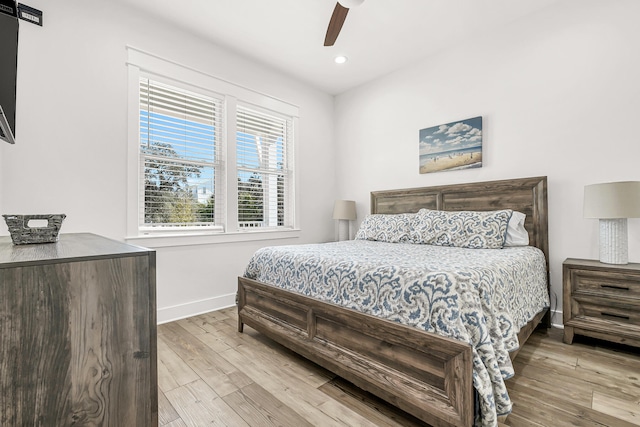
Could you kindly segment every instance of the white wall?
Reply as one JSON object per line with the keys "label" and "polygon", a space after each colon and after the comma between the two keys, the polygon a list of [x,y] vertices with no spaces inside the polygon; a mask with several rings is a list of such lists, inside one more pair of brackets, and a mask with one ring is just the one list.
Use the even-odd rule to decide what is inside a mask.
{"label": "white wall", "polygon": [[3,213],[67,213],[62,232],[92,232],[122,241],[126,235],[127,145],[127,75],[125,44],[133,46],[298,105],[300,112],[296,166],[299,170],[301,237],[294,239],[165,248],[157,250],[157,274],[159,319],[163,320],[233,303],[237,276],[241,274],[251,254],[259,247],[274,244],[326,241],[333,239],[334,228],[331,213],[336,187],[335,175],[329,165],[334,164],[333,133],[333,98],[290,77],[159,22],[140,17],[115,2],[92,0],[67,0],[53,4],[44,0],[32,0],[29,5],[44,11],[44,27],[39,27],[21,21],[18,76],[17,129],[18,140],[16,146],[0,146],[0,205]]}
{"label": "white wall", "polygon": [[[369,192],[375,190],[547,175],[549,180],[551,274],[553,291],[561,295],[561,262],[567,257],[598,258],[597,221],[581,218],[583,185],[607,181],[640,179],[637,165],[640,151],[635,125],[640,115],[640,31],[633,20],[640,15],[640,3],[635,0],[565,0],[505,28],[497,28],[412,66],[336,97],[334,112],[333,98],[287,76],[183,32],[123,9],[117,3],[99,0],[66,0],[53,6],[45,0],[34,0],[29,4],[46,12],[42,28],[21,21],[18,85],[17,145],[0,144],[0,213],[67,213],[62,232],[95,232],[122,241],[126,232],[126,43],[299,105],[301,114],[297,166],[300,171],[302,237],[295,239],[158,249],[158,306],[164,319],[232,302],[236,280],[254,249],[269,244],[296,243],[332,240],[335,233],[330,211],[335,197],[357,200],[360,220],[369,210]],[[422,175],[418,173],[418,129],[479,115],[484,117],[484,168]],[[640,219],[630,221],[630,260],[640,262]],[[329,166],[339,158],[336,178]]]}
{"label": "white wall", "polygon": [[[568,257],[598,258],[598,221],[582,217],[583,186],[587,184],[623,180],[639,180],[640,138],[635,130],[640,114],[640,32],[636,17],[640,16],[640,2],[633,0],[564,0],[544,10],[503,28],[488,30],[487,34],[453,47],[417,64],[340,95],[336,97],[335,130],[340,159],[337,179],[341,184],[339,197],[357,200],[359,220],[369,211],[369,191],[544,175],[548,176],[549,224],[552,291],[559,297],[557,310],[561,310],[561,263]],[[483,168],[463,171],[452,171],[420,175],[418,171],[418,129],[483,115]],[[640,262],[640,220],[632,218],[629,222],[630,260]],[[561,316],[556,315],[553,323],[562,323]]]}

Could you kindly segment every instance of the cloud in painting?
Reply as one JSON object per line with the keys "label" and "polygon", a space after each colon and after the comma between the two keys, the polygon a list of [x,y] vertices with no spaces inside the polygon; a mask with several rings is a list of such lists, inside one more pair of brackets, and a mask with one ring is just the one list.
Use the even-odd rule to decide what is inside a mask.
{"label": "cloud in painting", "polygon": [[452,126],[446,131],[446,134],[452,136],[458,135],[458,134],[463,132],[467,132],[473,128],[469,125],[462,122],[457,122],[459,123],[456,123]]}
{"label": "cloud in painting", "polygon": [[435,134],[439,134],[444,133],[448,130],[449,126],[447,125],[440,125],[438,130],[432,133]]}
{"label": "cloud in painting", "polygon": [[471,149],[474,147],[481,147],[482,143],[482,117],[473,118],[440,125],[420,130],[419,145],[420,155],[430,154],[455,150]]}

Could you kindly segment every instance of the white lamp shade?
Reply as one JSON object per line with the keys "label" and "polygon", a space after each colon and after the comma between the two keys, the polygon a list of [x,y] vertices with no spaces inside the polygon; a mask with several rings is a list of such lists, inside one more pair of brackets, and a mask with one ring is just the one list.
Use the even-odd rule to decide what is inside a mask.
{"label": "white lamp shade", "polygon": [[365,1],[363,0],[338,0],[338,4],[339,2],[343,7],[348,8],[352,8],[356,7],[360,5]]}
{"label": "white lamp shade", "polygon": [[334,206],[333,219],[342,220],[356,220],[356,208],[355,201],[347,200],[336,200]]}
{"label": "white lamp shade", "polygon": [[584,190],[584,218],[612,219],[619,218],[636,218],[640,217],[640,181],[627,181],[625,182],[618,182],[587,185]]}

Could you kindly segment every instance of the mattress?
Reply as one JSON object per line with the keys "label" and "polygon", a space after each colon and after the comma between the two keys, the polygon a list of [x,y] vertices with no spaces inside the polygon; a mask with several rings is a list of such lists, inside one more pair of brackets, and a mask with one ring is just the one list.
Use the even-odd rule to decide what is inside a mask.
{"label": "mattress", "polygon": [[497,424],[497,416],[511,412],[511,404],[504,381],[515,374],[508,354],[519,347],[517,336],[518,331],[539,312],[549,306],[546,264],[543,252],[530,246],[499,249],[475,249],[356,240],[332,243],[269,247],[258,250],[251,259],[245,272],[245,277],[321,300],[469,343],[473,352],[473,382],[478,398],[477,425],[492,426]]}

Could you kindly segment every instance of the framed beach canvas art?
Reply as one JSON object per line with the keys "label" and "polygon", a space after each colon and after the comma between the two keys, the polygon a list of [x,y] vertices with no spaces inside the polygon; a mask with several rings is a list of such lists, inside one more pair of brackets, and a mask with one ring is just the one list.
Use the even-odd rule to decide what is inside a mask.
{"label": "framed beach canvas art", "polygon": [[421,174],[443,171],[482,167],[482,116],[471,118],[419,130],[419,158]]}

